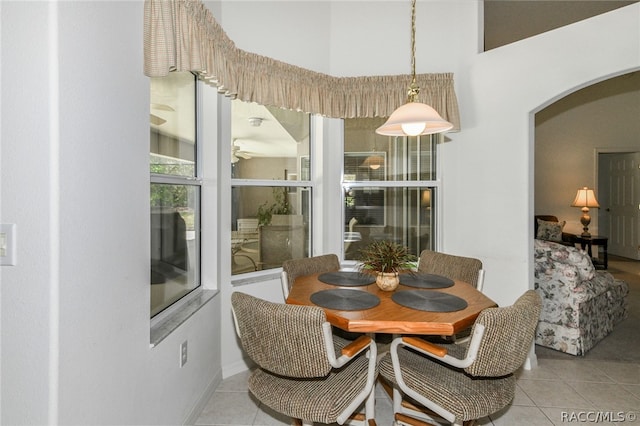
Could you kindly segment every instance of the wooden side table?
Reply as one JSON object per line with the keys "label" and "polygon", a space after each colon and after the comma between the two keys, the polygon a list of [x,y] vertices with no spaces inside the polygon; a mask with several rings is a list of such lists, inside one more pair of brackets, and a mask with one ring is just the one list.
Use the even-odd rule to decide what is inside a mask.
{"label": "wooden side table", "polygon": [[[591,258],[593,262],[596,269],[608,269],[608,237],[604,236],[597,236],[585,237],[577,235],[575,241],[575,242],[580,244],[582,249],[587,248],[587,253]],[[598,258],[594,258],[592,254],[592,246],[602,247],[603,255],[602,261]]]}

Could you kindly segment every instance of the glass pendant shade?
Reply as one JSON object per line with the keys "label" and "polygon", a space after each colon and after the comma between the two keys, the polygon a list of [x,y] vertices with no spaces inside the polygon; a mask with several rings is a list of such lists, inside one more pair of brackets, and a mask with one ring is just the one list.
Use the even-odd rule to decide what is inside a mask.
{"label": "glass pendant shade", "polygon": [[361,167],[367,167],[373,170],[377,170],[378,169],[382,166],[384,165],[385,161],[384,157],[377,155],[373,155],[366,158],[361,165]]}
{"label": "glass pendant shade", "polygon": [[412,80],[407,93],[407,103],[396,109],[383,125],[376,129],[376,133],[385,136],[410,136],[427,135],[444,132],[453,128],[453,124],[443,119],[435,109],[428,105],[416,102],[421,89],[416,82],[415,57],[415,50],[416,27],[415,23],[416,11],[416,0],[412,0],[411,11],[411,68]]}
{"label": "glass pendant shade", "polygon": [[425,104],[417,102],[408,102],[394,111],[385,123],[376,130],[376,133],[387,136],[409,136],[426,135],[444,132],[453,128],[453,125],[442,118],[435,109]]}

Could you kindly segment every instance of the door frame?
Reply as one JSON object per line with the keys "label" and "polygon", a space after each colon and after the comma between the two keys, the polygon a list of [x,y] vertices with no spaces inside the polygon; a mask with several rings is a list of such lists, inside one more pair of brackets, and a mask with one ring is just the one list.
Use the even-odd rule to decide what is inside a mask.
{"label": "door frame", "polygon": [[[624,148],[606,147],[608,148],[596,148],[595,163],[595,179],[600,200],[602,205],[602,199],[607,200],[611,198],[608,190],[604,192],[605,188],[602,188],[601,181],[602,174],[600,169],[601,165],[600,163],[601,159],[600,154],[640,154],[640,149],[633,150],[628,147]],[[607,233],[610,228],[611,220],[610,215],[606,213],[608,220],[604,220],[606,207],[598,210],[598,228],[604,231],[606,224]],[[640,223],[637,230],[636,240],[638,248],[635,252],[635,257],[630,257],[633,259],[640,260]],[[636,194],[638,198],[634,200],[634,204],[638,205],[640,210],[640,195]],[[610,253],[618,256],[619,254],[615,252],[615,246],[614,251]],[[611,245],[608,250],[611,250]]]}

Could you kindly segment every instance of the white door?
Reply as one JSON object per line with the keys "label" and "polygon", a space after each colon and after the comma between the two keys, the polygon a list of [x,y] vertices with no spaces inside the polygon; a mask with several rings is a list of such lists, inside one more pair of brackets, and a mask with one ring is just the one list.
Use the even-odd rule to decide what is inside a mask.
{"label": "white door", "polygon": [[635,153],[601,153],[599,157],[599,179],[600,207],[598,216],[599,230],[598,234],[609,237],[608,246],[608,253],[634,259],[640,259],[640,152]]}

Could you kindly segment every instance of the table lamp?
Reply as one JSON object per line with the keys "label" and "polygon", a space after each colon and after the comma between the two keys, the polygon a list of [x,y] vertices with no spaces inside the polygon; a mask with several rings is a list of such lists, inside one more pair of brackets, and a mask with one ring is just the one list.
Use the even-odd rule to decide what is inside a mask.
{"label": "table lamp", "polygon": [[581,235],[583,237],[591,237],[591,234],[589,233],[588,226],[590,224],[591,218],[589,214],[589,208],[598,208],[600,207],[597,201],[593,190],[585,186],[584,188],[578,189],[576,197],[571,206],[576,207],[581,207],[582,213],[580,221],[583,226],[583,231]]}

